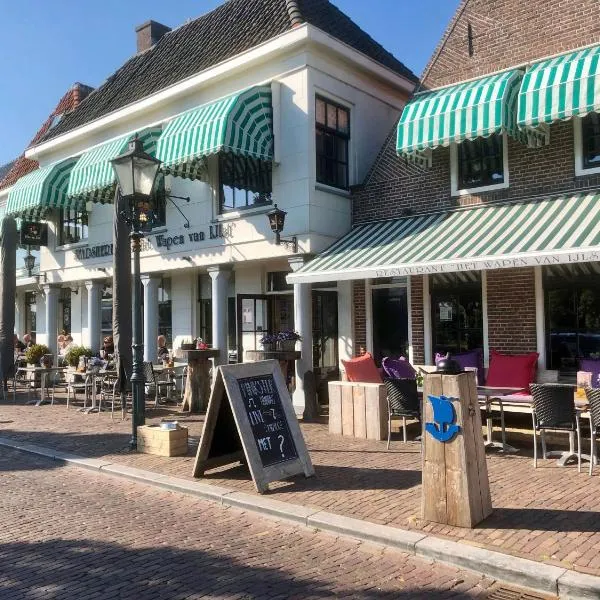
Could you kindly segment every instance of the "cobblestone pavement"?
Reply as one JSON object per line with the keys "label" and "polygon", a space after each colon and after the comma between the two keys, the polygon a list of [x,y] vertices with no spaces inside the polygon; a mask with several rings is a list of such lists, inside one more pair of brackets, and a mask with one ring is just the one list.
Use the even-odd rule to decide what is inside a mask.
{"label": "cobblestone pavement", "polygon": [[[600,576],[600,466],[591,479],[587,474],[587,462],[579,475],[576,466],[558,467],[555,460],[541,460],[537,471],[533,467],[531,456],[531,435],[510,435],[509,441],[523,450],[515,455],[488,454],[488,466],[494,514],[473,530],[450,527],[420,520],[421,468],[420,445],[416,443],[403,444],[397,435],[389,452],[384,442],[363,441],[329,434],[325,423],[301,424],[317,476],[309,479],[301,477],[273,484],[269,495],[277,499],[383,524],[409,529],[419,529],[435,535]],[[113,461],[190,480],[196,447],[192,442],[187,457],[164,458],[126,452],[130,434],[130,418],[123,422],[117,414],[112,421],[110,413],[84,414],[73,408],[67,410],[63,399],[53,406],[25,406],[25,396],[17,398],[17,404],[0,404],[0,435],[72,452],[88,457],[101,457]],[[205,481],[251,493],[255,490],[246,468],[236,467],[210,472]],[[193,443],[201,434],[203,416],[178,413],[176,408],[152,410],[148,407],[148,423],[174,416],[189,428]],[[588,434],[583,438],[587,447]]]}
{"label": "cobblestone pavement", "polygon": [[0,491],[0,594],[3,600],[47,599],[108,600],[120,598],[143,600],[214,598],[223,599],[289,599],[354,598],[371,600],[421,598],[431,600],[485,597],[493,582],[475,574],[421,560],[384,548],[316,532],[191,498],[102,475],[58,465],[50,460],[3,448],[0,452],[0,471],[3,481]]}

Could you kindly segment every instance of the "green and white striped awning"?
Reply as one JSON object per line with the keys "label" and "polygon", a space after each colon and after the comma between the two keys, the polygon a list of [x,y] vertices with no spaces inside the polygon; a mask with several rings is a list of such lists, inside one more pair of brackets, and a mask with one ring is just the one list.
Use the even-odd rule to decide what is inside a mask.
{"label": "green and white striped awning", "polygon": [[600,46],[595,46],[536,63],[526,72],[521,85],[518,102],[518,123],[520,127],[543,127],[555,121],[568,119],[574,116],[600,111]]}
{"label": "green and white striped awning", "polygon": [[[115,193],[116,181],[113,169],[110,161],[122,153],[127,149],[129,141],[134,135],[126,135],[104,143],[88,151],[82,155],[72,170],[68,185],[67,194],[71,202],[81,204],[90,201],[104,203],[113,202]],[[144,144],[144,150],[151,155],[155,155],[157,142],[161,133],[161,127],[156,127],[145,130],[139,134],[139,138]]]}
{"label": "green and white striped awning", "polygon": [[523,75],[522,71],[513,70],[437,90],[418,93],[405,107],[399,122],[397,132],[397,153],[418,163],[422,166],[430,166],[430,151],[434,148],[499,133],[506,132],[523,142],[535,146],[541,143],[534,131],[520,132],[516,122],[517,100],[520,83]]}
{"label": "green and white striped awning", "polygon": [[175,118],[166,125],[158,143],[157,156],[163,163],[162,167],[165,173],[192,179],[206,179],[206,156],[223,151],[250,158],[268,161],[273,160],[272,98],[270,85],[252,88],[212,103],[188,111]]}
{"label": "green and white striped awning", "polygon": [[482,270],[595,261],[600,260],[600,192],[570,196],[561,196],[539,201],[484,206],[373,223],[358,226],[320,255],[287,278],[290,283],[317,282]]}
{"label": "green and white striped awning", "polygon": [[49,210],[56,208],[68,208],[71,204],[66,194],[70,174],[78,158],[70,158],[38,169],[20,178],[11,188],[7,200],[6,215],[20,216],[33,219],[43,218]]}

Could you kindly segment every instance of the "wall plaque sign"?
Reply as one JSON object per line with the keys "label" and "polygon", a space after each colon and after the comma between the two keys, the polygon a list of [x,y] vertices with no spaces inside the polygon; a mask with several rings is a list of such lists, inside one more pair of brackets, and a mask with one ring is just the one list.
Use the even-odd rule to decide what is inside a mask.
{"label": "wall plaque sign", "polygon": [[26,221],[21,223],[20,236],[20,244],[24,246],[30,245],[33,246],[48,246],[48,227],[47,223],[31,222]]}

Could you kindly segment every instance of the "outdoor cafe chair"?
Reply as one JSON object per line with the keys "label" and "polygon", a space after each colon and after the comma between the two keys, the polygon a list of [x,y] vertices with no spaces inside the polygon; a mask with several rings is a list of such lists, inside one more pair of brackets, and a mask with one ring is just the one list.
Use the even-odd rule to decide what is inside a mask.
{"label": "outdoor cafe chair", "polygon": [[597,459],[597,447],[596,442],[597,438],[600,433],[600,389],[586,387],[585,390],[586,396],[589,403],[590,435],[590,442],[591,446],[590,450],[589,473],[590,477],[592,475],[593,467]]}
{"label": "outdoor cafe chair", "polygon": [[100,393],[100,402],[106,404],[107,399],[110,399],[111,403],[111,419],[114,419],[114,414],[115,400],[121,404],[122,421],[125,419],[127,408],[127,399],[132,397],[131,383],[127,380],[125,393],[122,395],[117,389],[119,381],[118,377],[116,373],[107,373],[102,379]]}
{"label": "outdoor cafe chair", "polygon": [[545,430],[558,431],[564,431],[570,434],[577,433],[577,447],[578,471],[581,472],[581,442],[580,419],[575,406],[575,386],[562,384],[532,384],[530,386],[533,400],[532,413],[534,448],[534,467],[537,468],[537,433],[540,432],[543,458],[547,458]]}
{"label": "outdoor cafe chair", "polygon": [[399,379],[387,378],[385,384],[387,393],[388,411],[388,432],[387,449],[390,448],[392,417],[401,417],[403,428],[403,442],[407,443],[407,434],[406,419],[409,418],[420,420],[420,403],[417,390],[417,384],[415,379],[411,379],[405,378]]}
{"label": "outdoor cafe chair", "polygon": [[163,380],[159,379],[154,371],[152,362],[144,361],[143,365],[144,367],[144,371],[145,383],[148,389],[148,393],[150,396],[153,392],[155,396],[155,407],[159,407],[159,399],[160,393],[162,388],[173,389],[175,386],[175,381]]}

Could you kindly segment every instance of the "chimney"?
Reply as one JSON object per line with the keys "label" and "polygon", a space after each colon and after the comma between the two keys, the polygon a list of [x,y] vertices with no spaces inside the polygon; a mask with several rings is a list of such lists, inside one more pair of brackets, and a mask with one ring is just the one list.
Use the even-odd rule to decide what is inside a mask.
{"label": "chimney", "polygon": [[167,32],[171,31],[171,28],[152,20],[149,20],[144,23],[136,27],[137,41],[137,53],[141,53],[155,45]]}

